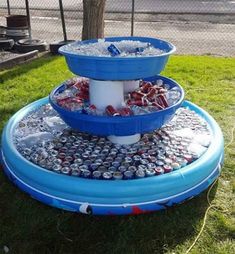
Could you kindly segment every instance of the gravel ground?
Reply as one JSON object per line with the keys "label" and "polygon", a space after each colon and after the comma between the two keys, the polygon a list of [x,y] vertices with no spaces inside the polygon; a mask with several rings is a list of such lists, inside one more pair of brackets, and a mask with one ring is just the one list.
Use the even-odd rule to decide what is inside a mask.
{"label": "gravel ground", "polygon": [[22,54],[6,51],[0,51],[0,63],[4,61],[9,60],[16,57],[17,56],[18,56]]}

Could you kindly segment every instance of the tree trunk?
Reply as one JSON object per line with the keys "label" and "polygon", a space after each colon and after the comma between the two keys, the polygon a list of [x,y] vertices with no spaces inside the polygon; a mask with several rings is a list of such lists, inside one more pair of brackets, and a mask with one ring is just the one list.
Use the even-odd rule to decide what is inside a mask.
{"label": "tree trunk", "polygon": [[106,0],[83,0],[83,23],[82,40],[99,38],[103,38],[104,36],[104,16],[105,4]]}

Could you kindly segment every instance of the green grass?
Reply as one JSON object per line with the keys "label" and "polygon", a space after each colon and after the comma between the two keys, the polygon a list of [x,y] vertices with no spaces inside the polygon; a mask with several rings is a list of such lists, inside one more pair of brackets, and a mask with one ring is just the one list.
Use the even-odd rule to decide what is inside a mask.
{"label": "green grass", "polygon": [[[201,227],[205,211],[208,206],[205,193],[177,207],[147,215],[114,217],[91,217],[62,211],[44,205],[34,200],[19,190],[8,181],[4,174],[0,170],[0,253],[3,253],[3,246],[8,246],[11,253],[54,253],[58,254],[65,253],[139,254],[160,253],[185,253],[195,238]],[[207,56],[175,56],[170,59],[164,74],[177,80],[184,88],[187,93],[186,98],[204,108],[217,120],[223,131],[226,145],[232,137],[232,128],[235,124],[235,58],[218,58]],[[52,88],[71,75],[62,57],[45,57],[30,63],[0,73],[0,131],[12,114],[30,102],[47,95]],[[211,198],[218,208],[210,211],[204,231],[191,253],[209,254],[213,253],[224,254],[235,253],[235,211],[234,204],[235,182],[234,172],[235,164],[235,141],[226,150],[224,167],[218,183],[211,192]]]}

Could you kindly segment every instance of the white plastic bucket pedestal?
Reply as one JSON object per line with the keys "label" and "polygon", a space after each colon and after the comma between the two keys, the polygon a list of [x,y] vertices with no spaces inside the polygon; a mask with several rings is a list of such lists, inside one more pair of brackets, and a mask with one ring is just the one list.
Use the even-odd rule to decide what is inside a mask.
{"label": "white plastic bucket pedestal", "polygon": [[[126,87],[125,92],[130,92],[134,90],[139,87],[139,81],[110,81],[96,80],[90,79],[89,86],[89,88],[90,104],[94,104],[97,108],[98,109],[104,111],[107,106],[111,105],[115,108],[119,108],[123,107],[124,103],[124,86]],[[108,136],[108,138],[111,142],[119,144],[132,144],[138,142],[140,139],[140,134],[133,134],[135,135],[125,136]]]}

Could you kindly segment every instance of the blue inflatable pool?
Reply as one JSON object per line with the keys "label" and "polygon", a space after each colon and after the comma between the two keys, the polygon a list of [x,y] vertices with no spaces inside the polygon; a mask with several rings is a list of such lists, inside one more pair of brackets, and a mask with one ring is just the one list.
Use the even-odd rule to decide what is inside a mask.
{"label": "blue inflatable pool", "polygon": [[121,181],[111,181],[87,179],[75,177],[70,177],[52,172],[35,165],[28,161],[19,154],[14,145],[13,140],[13,132],[18,122],[31,111],[48,102],[48,98],[44,98],[33,103],[25,107],[15,114],[9,121],[5,127],[2,136],[2,163],[5,172],[11,181],[21,189],[37,200],[46,204],[52,206],[70,211],[99,215],[112,215],[145,213],[166,208],[182,202],[197,195],[210,186],[220,174],[221,165],[223,160],[224,146],[222,133],[218,125],[210,115],[200,108],[189,102],[184,102],[183,106],[188,107],[203,117],[210,126],[212,134],[212,141],[206,152],[199,159],[188,165],[180,169],[167,174],[147,178]]}

